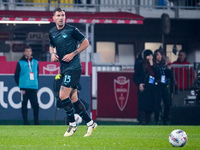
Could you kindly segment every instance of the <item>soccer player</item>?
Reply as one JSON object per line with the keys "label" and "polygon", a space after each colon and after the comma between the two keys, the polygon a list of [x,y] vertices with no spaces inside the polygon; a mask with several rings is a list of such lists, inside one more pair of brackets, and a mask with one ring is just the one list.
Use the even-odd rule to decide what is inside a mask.
{"label": "soccer player", "polygon": [[[89,46],[89,42],[85,37],[77,28],[72,26],[65,23],[66,18],[65,17],[65,11],[60,8],[55,8],[53,12],[53,19],[56,25],[56,26],[52,28],[49,32],[50,46],[51,61],[56,62],[60,61],[61,72],[63,79],[59,93],[59,97],[61,100],[69,120],[69,125],[68,129],[63,136],[72,136],[77,129],[77,126],[74,117],[74,108],[87,124],[88,128],[87,129],[87,133],[83,137],[87,137],[91,135],[93,131],[97,128],[97,124],[91,119],[87,113],[85,108],[81,101],[78,99],[76,86],[79,82],[82,70],[80,59],[78,55],[83,51]],[[80,46],[77,45],[78,42],[80,42]]]}

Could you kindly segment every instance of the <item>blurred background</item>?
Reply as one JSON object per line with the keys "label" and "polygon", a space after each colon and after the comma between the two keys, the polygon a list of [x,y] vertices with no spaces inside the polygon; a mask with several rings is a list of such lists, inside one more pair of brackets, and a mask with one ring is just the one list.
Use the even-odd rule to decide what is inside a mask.
{"label": "blurred background", "polygon": [[[39,83],[40,87],[38,96],[40,105],[41,113],[40,120],[54,121],[67,119],[61,109],[58,113],[55,104],[55,100],[52,87],[54,76],[59,73],[59,64],[50,62],[48,31],[55,25],[52,19],[52,11],[57,7],[61,7],[66,10],[66,22],[78,28],[88,38],[90,45],[87,50],[80,54],[83,67],[81,81],[84,90],[80,92],[81,96],[89,103],[90,107],[89,112],[94,120],[100,121],[137,122],[137,88],[132,79],[134,72],[134,66],[137,56],[145,49],[150,49],[153,51],[162,47],[165,54],[169,59],[171,63],[177,60],[179,51],[184,50],[187,55],[187,61],[191,64],[185,65],[172,65],[172,69],[185,69],[187,75],[179,84],[187,84],[186,88],[174,87],[172,98],[173,105],[172,106],[171,124],[200,124],[198,117],[200,109],[196,106],[197,99],[195,94],[191,95],[192,85],[195,79],[200,68],[194,68],[194,64],[200,62],[200,0],[0,0],[0,105],[0,120],[9,124],[9,120],[21,120],[20,110],[21,106],[19,89],[15,86],[13,76],[17,62],[22,56],[25,45],[31,46],[33,51],[33,57],[39,61],[40,73],[41,78]],[[28,117],[32,118],[31,110]],[[192,76],[195,77],[193,80],[188,79]]]}

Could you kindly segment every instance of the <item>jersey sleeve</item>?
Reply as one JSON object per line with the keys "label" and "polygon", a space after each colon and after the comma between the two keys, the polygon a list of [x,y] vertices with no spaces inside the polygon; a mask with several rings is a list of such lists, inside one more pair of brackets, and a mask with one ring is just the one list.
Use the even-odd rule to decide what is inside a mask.
{"label": "jersey sleeve", "polygon": [[79,28],[74,28],[73,33],[72,32],[73,37],[81,43],[85,38],[85,36],[77,29]]}
{"label": "jersey sleeve", "polygon": [[55,46],[53,42],[51,34],[49,32],[49,43],[51,47],[55,47]]}

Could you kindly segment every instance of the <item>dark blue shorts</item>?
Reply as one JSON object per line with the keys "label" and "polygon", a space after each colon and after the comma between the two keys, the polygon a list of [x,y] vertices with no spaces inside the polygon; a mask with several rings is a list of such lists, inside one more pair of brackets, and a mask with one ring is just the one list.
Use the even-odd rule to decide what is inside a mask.
{"label": "dark blue shorts", "polygon": [[67,70],[62,74],[63,78],[61,85],[69,88],[69,87],[73,88],[77,88],[77,86],[79,83],[79,82],[81,75],[82,70]]}

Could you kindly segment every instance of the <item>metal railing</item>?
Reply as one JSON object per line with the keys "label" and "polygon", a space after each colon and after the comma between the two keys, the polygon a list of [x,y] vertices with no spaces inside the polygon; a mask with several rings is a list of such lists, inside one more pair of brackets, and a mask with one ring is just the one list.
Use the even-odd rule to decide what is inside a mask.
{"label": "metal railing", "polygon": [[108,64],[104,63],[105,64],[101,63],[103,64],[93,64],[92,67],[92,95],[95,99],[97,95],[97,79],[98,81],[97,73],[101,71],[108,72],[113,72],[128,71],[132,71],[133,73],[134,69],[134,65],[121,64],[111,63],[106,63]]}
{"label": "metal railing", "polygon": [[188,90],[191,88],[193,83],[196,76],[196,74],[194,70],[194,66],[193,64],[183,65],[179,65],[173,64],[172,67],[174,75],[175,81],[175,91],[177,92],[181,91]]}
{"label": "metal railing", "polygon": [[32,10],[51,11],[56,7],[61,7],[66,8],[66,11],[89,11],[93,12],[112,11],[123,11],[135,13],[140,15],[141,13],[140,11],[145,9],[150,11],[155,10],[164,9],[162,10],[167,10],[167,9],[175,14],[175,17],[179,17],[180,10],[200,10],[200,1],[198,0],[88,0],[82,0],[82,3],[76,3],[76,0],[0,0],[0,10]]}

